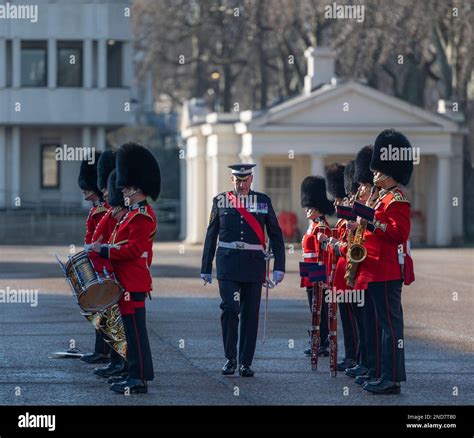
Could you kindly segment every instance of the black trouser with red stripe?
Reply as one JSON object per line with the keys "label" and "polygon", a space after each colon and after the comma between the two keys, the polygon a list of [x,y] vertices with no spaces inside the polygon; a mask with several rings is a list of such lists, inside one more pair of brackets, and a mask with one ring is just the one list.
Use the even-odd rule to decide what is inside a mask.
{"label": "black trouser with red stripe", "polygon": [[380,377],[381,367],[381,335],[379,323],[377,317],[373,300],[371,298],[371,294],[369,290],[364,290],[364,305],[361,307],[354,303],[352,307],[358,329],[359,336],[357,361],[360,365],[365,366],[368,370],[368,374],[374,377]]}
{"label": "black trouser with red stripe", "polygon": [[367,368],[369,374],[373,377],[380,377],[380,330],[375,311],[374,303],[370,298],[368,290],[363,290],[364,300],[362,307],[357,303],[350,304],[356,327],[357,336],[357,363]]}
{"label": "black trouser with red stripe", "polygon": [[152,358],[146,326],[146,320],[145,299],[148,293],[134,292],[129,294],[131,299],[127,301],[121,299],[118,304],[121,312],[127,344],[127,352],[128,374],[129,378],[144,380],[153,380],[154,374]]}
{"label": "black trouser with red stripe", "polygon": [[369,283],[368,288],[368,299],[374,306],[377,320],[379,325],[378,331],[372,327],[368,329],[372,334],[371,338],[381,335],[380,344],[381,352],[381,368],[380,377],[385,380],[396,382],[406,381],[403,329],[404,331],[403,314],[401,300],[402,280],[393,280],[391,281],[377,282]]}
{"label": "black trouser with red stripe", "polygon": [[[114,365],[124,364],[123,358],[112,348],[110,346],[106,341],[106,336],[101,330],[96,330],[96,334],[95,351],[96,353],[105,354],[110,354],[110,362]],[[106,324],[105,316],[101,322],[102,326]]]}
{"label": "black trouser with red stripe", "polygon": [[109,354],[111,349],[110,350],[110,346],[106,343],[104,339],[104,335],[100,330],[96,330],[95,333],[95,350],[94,348],[95,353],[104,354]]}
{"label": "black trouser with red stripe", "polygon": [[359,337],[357,332],[357,328],[354,314],[351,303],[345,303],[343,302],[338,304],[339,311],[343,332],[345,355],[345,360],[353,360],[354,362],[357,360],[357,356]]}
{"label": "black trouser with red stripe", "polygon": [[[222,311],[221,318],[221,322],[225,356],[228,359],[237,359],[237,342],[239,338],[238,363],[249,367],[252,363],[255,351],[257,339],[262,283],[257,283],[237,282],[226,280],[219,280],[219,290],[222,301],[220,307]],[[240,335],[239,332],[239,315],[240,317]]]}

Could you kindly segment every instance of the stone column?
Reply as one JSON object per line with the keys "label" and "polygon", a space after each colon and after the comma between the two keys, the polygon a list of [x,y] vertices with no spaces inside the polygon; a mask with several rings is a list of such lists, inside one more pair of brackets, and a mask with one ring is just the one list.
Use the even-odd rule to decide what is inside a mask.
{"label": "stone column", "polygon": [[2,88],[6,87],[6,64],[7,66],[6,59],[6,39],[4,38],[0,38],[0,88]]}
{"label": "stone column", "polygon": [[83,41],[83,84],[84,88],[92,88],[93,80],[92,82],[93,62],[93,56],[92,41],[89,37]]}
{"label": "stone column", "polygon": [[6,173],[7,168],[6,157],[6,128],[0,125],[0,186],[0,210],[6,207],[7,200],[7,196]]}
{"label": "stone column", "polygon": [[53,38],[49,38],[47,42],[47,84],[48,88],[56,88],[57,86],[57,41]]}
{"label": "stone column", "polygon": [[451,161],[449,156],[443,155],[438,155],[437,160],[437,184],[435,196],[437,200],[436,219],[436,229],[435,242],[436,246],[445,246],[451,244],[452,234],[451,220],[453,205],[452,207],[451,180]]}
{"label": "stone column", "polygon": [[21,164],[20,159],[21,137],[20,126],[13,126],[11,133],[11,139],[10,162],[10,188],[11,192],[10,203],[10,207],[14,209],[16,198],[20,196],[20,192],[21,170],[20,168]]}
{"label": "stone column", "polygon": [[19,38],[15,37],[12,41],[12,86],[15,88],[19,88],[21,84],[21,42]]}
{"label": "stone column", "polygon": [[98,74],[98,88],[107,88],[107,41],[104,39],[98,39],[97,61],[98,69],[97,68]]}

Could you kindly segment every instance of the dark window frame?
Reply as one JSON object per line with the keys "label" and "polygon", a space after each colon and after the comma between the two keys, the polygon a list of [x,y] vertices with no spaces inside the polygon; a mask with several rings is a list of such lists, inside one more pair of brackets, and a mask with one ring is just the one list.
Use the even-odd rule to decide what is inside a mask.
{"label": "dark window frame", "polygon": [[[109,44],[111,40],[107,40],[106,53],[106,65],[107,63],[106,72],[106,88],[119,89],[128,88],[124,86],[124,41],[120,40],[113,40],[113,44]],[[110,52],[113,48],[118,49],[120,63],[118,71],[119,85],[115,84],[116,83],[112,84],[112,79],[116,79],[110,69],[111,64],[109,58]]]}
{"label": "dark window frame", "polygon": [[[48,85],[48,76],[51,72],[48,71],[48,49],[47,40],[25,40],[21,42],[20,53],[21,74],[20,81],[20,86],[26,88],[46,88]],[[26,84],[23,83],[23,50],[40,50],[44,51],[45,72],[44,75],[44,84],[40,85],[36,85]]]}
{"label": "dark window frame", "polygon": [[[293,166],[284,164],[269,164],[264,166],[264,176],[265,192],[272,198],[272,202],[277,212],[286,211],[292,211],[292,204],[293,200],[292,191]],[[271,186],[268,184],[271,177],[270,172],[277,172],[279,171],[284,172],[288,171],[288,179],[287,184],[283,184],[279,187],[275,186]],[[274,194],[275,190],[287,192],[286,201],[285,200],[286,206],[283,208],[279,208],[278,204],[279,198],[280,193],[275,193]]]}
{"label": "dark window frame", "polygon": [[57,170],[56,174],[57,180],[57,185],[53,186],[44,186],[44,174],[43,169],[44,151],[48,148],[52,147],[55,149],[60,147],[60,145],[55,143],[42,143],[40,146],[40,186],[42,190],[59,190],[61,187],[61,178],[60,180],[61,170],[60,161],[56,160],[55,161],[57,164]]}
{"label": "dark window frame", "polygon": [[[57,88],[82,88],[84,85],[84,77],[83,73],[84,67],[84,49],[83,42],[79,40],[57,40],[56,55],[57,62],[56,75],[56,84]],[[79,81],[79,85],[60,85],[60,51],[63,49],[74,49],[79,51],[80,58]]]}

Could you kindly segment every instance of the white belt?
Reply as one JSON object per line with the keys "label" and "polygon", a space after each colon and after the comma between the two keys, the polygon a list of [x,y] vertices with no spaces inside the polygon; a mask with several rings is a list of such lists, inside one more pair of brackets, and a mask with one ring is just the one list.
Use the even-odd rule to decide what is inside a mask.
{"label": "white belt", "polygon": [[315,258],[317,257],[317,253],[303,253],[303,258]]}
{"label": "white belt", "polygon": [[233,249],[244,250],[258,250],[263,251],[263,246],[258,244],[250,244],[243,242],[225,242],[219,241],[218,246],[220,247]]}

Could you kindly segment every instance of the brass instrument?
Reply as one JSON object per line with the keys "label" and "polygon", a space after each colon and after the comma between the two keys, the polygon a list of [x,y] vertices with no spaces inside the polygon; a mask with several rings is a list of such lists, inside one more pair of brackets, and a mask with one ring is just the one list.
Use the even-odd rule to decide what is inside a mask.
{"label": "brass instrument", "polygon": [[[368,222],[364,219],[361,219],[353,235],[351,230],[348,229],[348,243],[347,258],[346,271],[344,277],[345,281],[350,287],[354,287],[355,283],[355,279],[359,264],[367,257],[367,251],[364,245],[364,233]],[[372,198],[377,187],[373,186],[366,204],[371,207],[373,202]],[[354,201],[358,200],[360,187],[354,199]]]}
{"label": "brass instrument", "polygon": [[95,328],[105,334],[105,340],[116,352],[126,359],[127,345],[125,335],[124,327],[119,308],[117,304],[116,304],[103,311],[92,314],[83,313],[84,316],[92,323]]}

